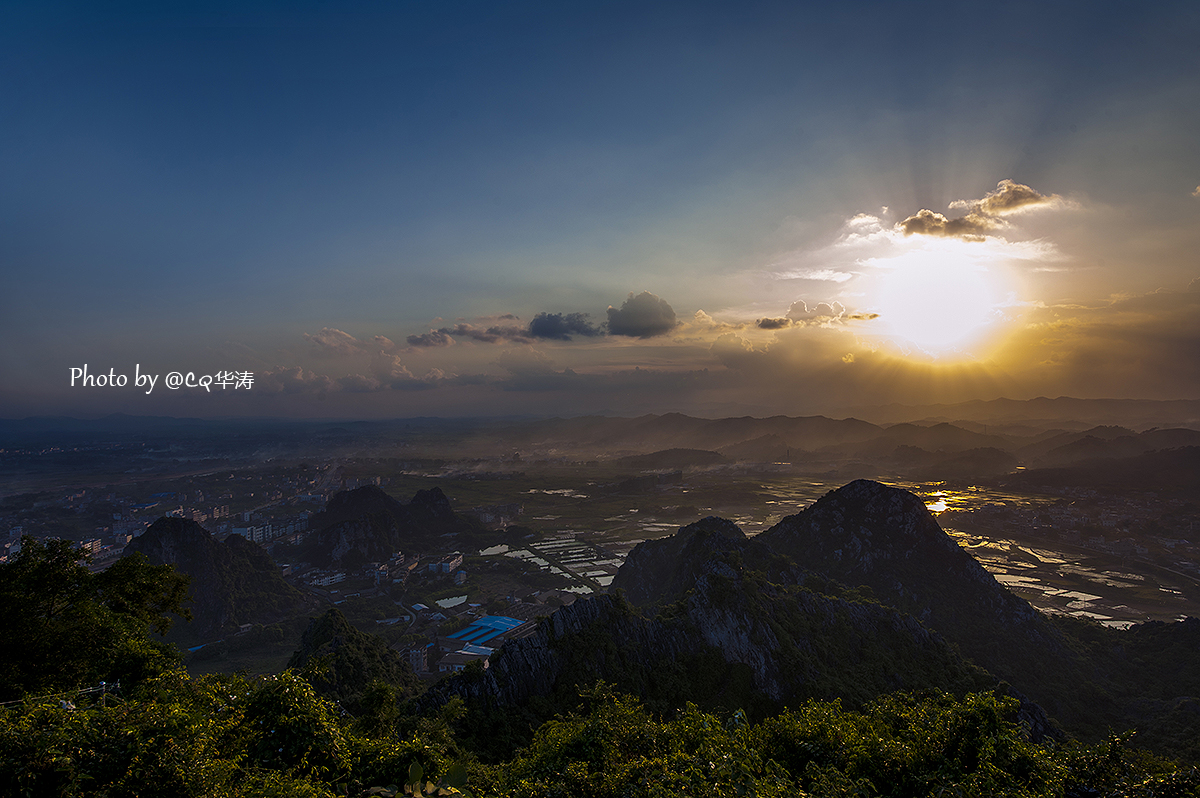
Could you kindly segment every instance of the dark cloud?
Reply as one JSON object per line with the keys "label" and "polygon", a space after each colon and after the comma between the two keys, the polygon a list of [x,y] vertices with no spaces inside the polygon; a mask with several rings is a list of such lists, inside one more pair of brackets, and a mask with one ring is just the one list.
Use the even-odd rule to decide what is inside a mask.
{"label": "dark cloud", "polygon": [[415,347],[443,347],[452,345],[454,341],[450,336],[448,331],[444,328],[441,330],[431,330],[427,333],[407,336],[406,340],[409,345]]}
{"label": "dark cloud", "polygon": [[[485,326],[464,322],[431,330],[427,333],[407,336],[409,346],[423,348],[452,346],[457,340],[467,340],[482,343],[514,343],[531,344],[539,340],[569,341],[576,337],[600,337],[608,333],[643,338],[664,334],[677,326],[675,315],[669,304],[652,294],[644,293],[637,296],[631,294],[620,310],[610,307],[608,311],[609,321],[607,325],[591,323],[590,314],[581,312],[565,313],[538,312],[526,326],[502,323]],[[487,321],[518,321],[519,317],[511,314],[489,317]],[[327,336],[336,344],[345,345],[339,337]],[[376,335],[377,342],[391,344],[389,340]],[[388,345],[380,345],[382,351],[391,351]]]}
{"label": "dark cloud", "polygon": [[538,314],[529,322],[528,333],[535,338],[559,340],[571,340],[571,335],[578,335],[586,337],[593,337],[603,335],[604,331],[599,327],[592,324],[589,320],[589,314],[583,313],[549,313],[543,312]]}
{"label": "dark cloud", "polygon": [[609,334],[632,337],[647,338],[665,334],[675,328],[678,324],[674,310],[668,303],[659,297],[648,292],[635,295],[631,292],[619,310],[611,306],[607,309]]}
{"label": "dark cloud", "polygon": [[506,326],[495,325],[484,328],[467,323],[460,323],[451,328],[440,328],[439,333],[472,340],[483,343],[515,342],[530,343],[531,340],[525,328],[511,325]]}
{"label": "dark cloud", "polygon": [[[532,343],[533,339],[526,328],[513,325],[494,325],[486,327],[478,326],[470,323],[460,322],[455,325],[433,329],[424,334],[407,336],[406,340],[411,347],[443,347],[453,345],[456,339],[461,339],[490,344],[507,342]],[[501,318],[517,318],[510,315]]]}
{"label": "dark cloud", "polygon": [[784,329],[792,325],[792,320],[785,317],[779,318],[763,318],[756,320],[755,324],[759,329],[772,330]]}

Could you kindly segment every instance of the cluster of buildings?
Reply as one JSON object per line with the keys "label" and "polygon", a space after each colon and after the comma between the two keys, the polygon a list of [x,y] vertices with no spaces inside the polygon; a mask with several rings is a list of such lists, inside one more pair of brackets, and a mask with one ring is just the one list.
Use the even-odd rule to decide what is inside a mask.
{"label": "cluster of buildings", "polygon": [[472,515],[490,529],[500,529],[505,528],[514,523],[524,513],[524,506],[518,503],[476,506],[465,513]]}
{"label": "cluster of buildings", "polygon": [[22,544],[21,539],[23,532],[23,527],[18,525],[10,529],[6,538],[0,546],[0,563],[4,563],[8,562],[10,557],[14,557],[20,553]]}
{"label": "cluster of buildings", "polygon": [[[484,669],[490,666],[490,657],[505,641],[531,635],[537,626],[535,621],[518,619],[505,616],[483,616],[474,620],[465,628],[446,636],[441,636],[427,645],[411,647],[407,651],[408,660],[416,674],[437,675],[463,671],[470,663],[479,661]],[[419,604],[413,606],[416,613],[426,613],[430,609]]]}
{"label": "cluster of buildings", "polygon": [[288,518],[265,520],[258,523],[252,523],[254,515],[248,512],[242,514],[241,525],[234,523],[228,527],[229,534],[241,536],[256,543],[267,543],[283,537],[308,530],[308,525],[311,515],[310,511],[302,511],[297,514]]}
{"label": "cluster of buildings", "polygon": [[[300,577],[300,581],[312,587],[328,588],[349,579],[370,580],[377,589],[395,585],[404,587],[414,573],[420,572],[431,575],[448,575],[457,585],[465,582],[467,575],[463,565],[463,556],[459,551],[441,555],[427,556],[397,552],[387,561],[366,563],[358,572],[348,574],[345,570],[314,568],[307,570]],[[293,575],[293,566],[284,566],[284,576]]]}

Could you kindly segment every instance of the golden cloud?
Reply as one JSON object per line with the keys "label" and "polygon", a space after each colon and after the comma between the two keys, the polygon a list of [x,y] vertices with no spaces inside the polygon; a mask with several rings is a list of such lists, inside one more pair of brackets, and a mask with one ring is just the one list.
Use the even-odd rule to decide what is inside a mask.
{"label": "golden cloud", "polygon": [[1004,178],[997,184],[997,188],[978,200],[957,200],[949,204],[950,209],[965,209],[967,214],[954,219],[928,209],[923,209],[899,222],[895,227],[906,235],[921,235],[954,237],[970,241],[982,241],[991,233],[1010,226],[1003,217],[1039,208],[1054,207],[1064,207],[1070,204],[1058,195],[1045,195],[1026,185]]}

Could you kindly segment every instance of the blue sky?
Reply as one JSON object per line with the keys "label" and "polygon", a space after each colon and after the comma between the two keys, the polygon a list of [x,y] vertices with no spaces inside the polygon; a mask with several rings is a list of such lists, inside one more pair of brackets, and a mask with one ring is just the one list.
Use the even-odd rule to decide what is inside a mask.
{"label": "blue sky", "polygon": [[[133,413],[209,415],[390,416],[508,412],[832,412],[865,392],[882,402],[1054,394],[1172,398],[1196,395],[1200,221],[1200,60],[1195,56],[1200,10],[1194,3],[917,4],[903,3],[445,3],[0,5],[0,260],[3,273],[0,415]],[[248,369],[264,376],[252,397],[70,388],[69,369],[82,364],[115,371]],[[598,329],[644,291],[672,309],[675,323],[654,335],[530,336],[536,314],[584,314]],[[1006,179],[1042,198],[991,220],[974,239],[898,226],[924,208],[952,219],[970,215]],[[950,338],[904,328],[905,308],[932,319],[954,306],[979,318]],[[434,331],[440,346],[409,343]],[[963,283],[936,270],[973,275]]]}

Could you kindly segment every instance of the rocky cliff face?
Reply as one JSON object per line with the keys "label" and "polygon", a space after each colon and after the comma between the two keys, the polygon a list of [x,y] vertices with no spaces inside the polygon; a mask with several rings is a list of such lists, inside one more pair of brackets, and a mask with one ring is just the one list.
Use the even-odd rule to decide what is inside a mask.
{"label": "rocky cliff face", "polygon": [[1069,657],[1065,637],[1034,608],[999,584],[979,563],[945,534],[919,498],[907,491],[860,479],[832,492],[802,512],[786,518],[754,540],[792,558],[800,566],[850,586],[867,585],[879,600],[910,614],[960,645],[966,655],[1004,678],[1018,678],[1012,657]]}
{"label": "rocky cliff face", "polygon": [[271,622],[293,615],[306,607],[309,600],[284,580],[268,554],[261,547],[237,535],[218,543],[207,530],[191,520],[162,517],[130,543],[127,551],[140,551],[153,564],[169,564],[190,578],[189,594],[193,619],[190,624],[176,624],[176,630],[182,640],[199,642],[213,639],[243,623]]}
{"label": "rocky cliff face", "polygon": [[[1154,632],[1132,630],[1126,633],[1052,621],[995,581],[974,559],[943,532],[918,497],[906,491],[863,480],[845,485],[754,539],[792,558],[799,566],[851,586],[866,585],[879,600],[914,616],[955,644],[965,656],[1043,706],[1068,728],[1090,736],[1139,723],[1152,728],[1151,713],[1142,699],[1151,682],[1163,681],[1157,697],[1169,703],[1191,688],[1176,679],[1161,678],[1175,660],[1193,668],[1200,651],[1177,642],[1187,638],[1185,624],[1165,630],[1163,639],[1174,641],[1170,658],[1141,651]],[[1170,706],[1161,711],[1183,717]]]}
{"label": "rocky cliff face", "polygon": [[[755,693],[775,704],[810,697],[842,697],[856,703],[895,689],[985,689],[995,681],[963,660],[942,638],[912,618],[875,603],[850,601],[767,580],[765,572],[746,566],[747,561],[788,574],[787,562],[747,539],[728,521],[707,518],[629,559],[620,578],[641,599],[662,601],[658,615],[645,616],[619,596],[601,596],[575,602],[542,622],[533,636],[505,644],[483,674],[457,676],[436,686],[424,701],[437,704],[455,694],[517,706],[533,696],[548,695],[564,684],[589,684],[598,677],[643,694],[654,689],[655,674],[682,662],[700,662],[710,656],[727,666],[727,678],[746,678]],[[676,567],[654,590],[647,574],[666,563]]]}
{"label": "rocky cliff face", "polygon": [[682,528],[676,535],[640,544],[631,551],[612,583],[612,590],[622,590],[630,602],[637,606],[654,605],[672,602],[695,587],[702,573],[715,567],[716,562],[737,562],[739,566],[762,572],[769,581],[783,584],[802,583],[807,575],[790,560],[751,540],[733,522],[717,517],[708,517]]}

